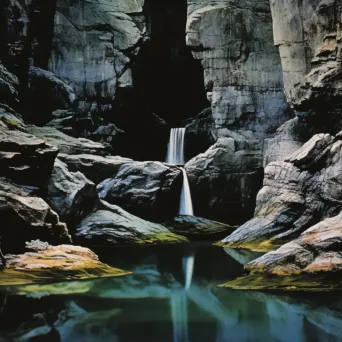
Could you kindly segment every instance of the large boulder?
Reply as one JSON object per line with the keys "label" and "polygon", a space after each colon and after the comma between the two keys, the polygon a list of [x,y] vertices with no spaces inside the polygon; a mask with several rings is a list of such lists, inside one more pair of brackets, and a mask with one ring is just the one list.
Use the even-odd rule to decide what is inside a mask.
{"label": "large boulder", "polygon": [[96,184],[98,184],[103,181],[114,176],[119,170],[122,165],[133,162],[133,160],[127,158],[123,158],[118,156],[107,156],[103,157],[98,155],[86,154],[75,155],[59,154],[58,158],[68,166],[68,169],[72,172],[80,172],[86,176],[90,180]]}
{"label": "large boulder", "polygon": [[90,140],[82,138],[75,138],[65,134],[52,127],[27,126],[27,130],[32,134],[44,140],[50,144],[57,147],[60,153],[71,154],[86,154],[105,155],[109,154],[110,149],[99,143],[94,142]]}
{"label": "large boulder", "polygon": [[65,224],[60,222],[58,216],[43,199],[32,196],[30,188],[23,188],[13,184],[1,178],[0,197],[0,221],[4,223],[1,225],[0,234],[2,241],[1,247],[4,253],[16,253],[24,250],[26,241],[34,239],[39,239],[53,244],[70,243],[71,239]]}
{"label": "large boulder", "polygon": [[255,217],[243,225],[223,241],[223,245],[237,247],[247,247],[258,250],[268,250],[287,242],[297,237],[304,231],[320,221],[338,214],[341,210],[342,189],[341,174],[342,142],[339,135],[335,137],[328,134],[317,134],[293,154],[282,162],[272,162],[266,167],[265,172],[264,186],[258,195]]}
{"label": "large boulder", "polygon": [[78,226],[74,237],[83,244],[94,246],[112,245],[119,244],[133,244],[174,243],[186,242],[187,240],[170,232],[167,228],[159,224],[149,222],[130,214],[119,207],[103,202],[101,208],[84,219]]}
{"label": "large boulder", "polygon": [[205,0],[194,0],[188,1],[187,44],[192,49],[194,58],[201,60],[203,69],[208,99],[211,103],[216,132],[218,137],[225,137],[230,136],[230,131],[237,133],[248,139],[261,139],[269,136],[283,123],[290,117],[287,104],[283,92],[282,72],[279,54],[272,41],[272,21],[269,0],[258,1],[240,0],[236,1],[224,0],[217,2]]}
{"label": "large boulder", "polygon": [[341,108],[341,91],[342,79],[341,56],[341,33],[340,28],[342,24],[342,3],[337,0],[311,0],[298,3],[291,0],[283,0],[281,1],[271,1],[271,6],[274,25],[273,30],[274,40],[279,49],[283,69],[285,94],[290,104],[297,112],[300,117],[319,113],[318,124],[330,122],[330,133],[337,133],[341,128],[339,117]]}
{"label": "large boulder", "polygon": [[77,246],[67,245],[52,246],[47,243],[38,240],[27,243],[26,246],[29,252],[18,255],[6,255],[6,269],[0,273],[0,285],[18,285],[34,283],[43,283],[49,281],[60,281],[75,280],[120,276],[128,274],[128,272],[113,268],[99,261],[97,255],[87,248]]}
{"label": "large boulder", "polygon": [[58,152],[57,148],[48,144],[44,141],[30,134],[15,130],[9,130],[8,128],[0,126],[0,175],[8,177],[21,184],[32,185],[41,185],[45,183],[49,176],[52,170],[54,162]]}
{"label": "large boulder", "polygon": [[99,184],[97,188],[101,199],[108,201],[109,203],[118,205],[131,213],[144,218],[154,220],[163,219],[176,216],[179,208],[179,203],[183,178],[181,169],[177,167],[168,165],[158,162],[130,162],[122,165],[117,172],[112,177]]}
{"label": "large boulder", "polygon": [[100,200],[94,183],[90,181],[80,172],[70,172],[65,164],[58,159],[56,160],[53,171],[47,186],[47,197],[53,209],[57,211],[61,218],[69,224],[75,224],[94,210]]}
{"label": "large boulder", "polygon": [[224,222],[235,225],[244,222],[248,217],[252,217],[257,193],[261,187],[263,174],[262,165],[262,156],[259,142],[236,141],[231,138],[220,138],[217,143],[212,146],[204,153],[199,155],[188,162],[185,167],[189,179],[195,211],[197,215]]}
{"label": "large boulder", "polygon": [[231,287],[254,289],[269,289],[322,291],[322,289],[329,290],[341,289],[342,257],[340,252],[342,244],[342,230],[341,225],[342,215],[340,214],[332,218],[328,218],[307,230],[297,239],[284,245],[275,251],[270,252],[246,265],[246,275],[225,285]]}

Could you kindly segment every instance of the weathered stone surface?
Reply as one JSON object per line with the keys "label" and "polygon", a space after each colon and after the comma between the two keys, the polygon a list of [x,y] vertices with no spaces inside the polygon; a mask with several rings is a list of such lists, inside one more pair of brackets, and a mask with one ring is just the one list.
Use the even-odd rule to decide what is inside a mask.
{"label": "weathered stone surface", "polygon": [[75,236],[82,244],[93,245],[137,244],[168,243],[175,243],[186,242],[187,240],[170,232],[167,228],[159,224],[149,222],[130,214],[119,207],[102,202],[102,208],[85,218],[77,227]]}
{"label": "weathered stone surface", "polygon": [[[31,67],[29,70],[29,83],[30,85],[29,90],[30,94],[29,94],[32,104],[32,113],[30,119],[31,123],[40,124],[44,124],[48,122],[53,111],[59,109],[66,109],[70,107],[75,100],[76,97],[73,89],[67,84],[58,78],[51,72],[35,67]],[[41,99],[45,99],[42,102]]]}
{"label": "weathered stone surface", "polygon": [[76,155],[74,154],[86,154],[105,155],[109,155],[109,148],[99,143],[94,142],[90,140],[82,138],[77,139],[67,135],[51,127],[47,127],[27,126],[27,130],[32,134],[44,140],[50,144],[57,147],[60,153]]}
{"label": "weathered stone surface", "polygon": [[[259,289],[272,289],[276,288],[293,290],[298,289],[305,290],[334,289],[342,287],[342,283],[340,277],[342,270],[342,255],[340,251],[342,243],[342,215],[340,214],[332,218],[327,218],[304,232],[299,238],[249,263],[245,267],[248,275],[234,281],[231,285],[235,287],[243,287]],[[262,275],[264,282],[260,277]]]}
{"label": "weathered stone surface", "polygon": [[65,224],[61,223],[58,216],[43,199],[29,196],[29,192],[27,188],[21,188],[6,181],[1,181],[0,194],[0,219],[1,223],[0,235],[2,242],[1,247],[4,253],[14,253],[23,251],[25,246],[25,242],[34,239],[40,239],[48,242],[52,244],[67,243],[72,242]]}
{"label": "weathered stone surface", "polygon": [[168,165],[158,162],[130,162],[121,166],[117,172],[112,177],[99,184],[97,188],[101,199],[108,201],[109,203],[118,205],[131,213],[143,218],[155,220],[156,219],[164,219],[167,217],[174,217],[178,211],[179,207],[179,201],[182,183],[182,173],[180,168]]}
{"label": "weathered stone surface", "polygon": [[126,275],[128,272],[113,268],[100,262],[96,254],[89,249],[77,246],[67,245],[51,246],[47,243],[39,241],[28,242],[26,247],[31,251],[24,254],[18,255],[6,255],[7,264],[6,269],[1,272],[0,285],[14,285],[34,283],[41,283],[49,281],[80,279],[99,278]]}
{"label": "weathered stone surface", "polygon": [[207,92],[211,105],[218,137],[229,137],[232,131],[241,135],[246,139],[261,139],[268,136],[290,117],[283,93],[281,65],[278,53],[272,42],[272,24],[271,13],[268,1],[237,1],[225,0],[217,2],[198,0],[188,1],[187,45],[191,47],[194,57],[202,61]]}
{"label": "weathered stone surface", "polygon": [[57,148],[50,145],[44,141],[30,134],[15,130],[9,130],[8,128],[0,127],[0,175],[8,177],[21,184],[38,185],[44,184],[50,174],[53,167],[53,164],[58,152]]}
{"label": "weathered stone surface", "polygon": [[131,159],[125,158],[118,156],[105,156],[105,157],[94,155],[89,154],[75,155],[59,154],[58,158],[67,165],[69,170],[72,172],[80,172],[86,176],[90,180],[96,184],[98,184],[103,181],[114,176],[119,170],[121,166],[127,163],[131,163],[134,161]]}
{"label": "weathered stone surface", "polygon": [[67,80],[75,90],[77,97],[81,100],[79,104],[82,110],[86,109],[85,103],[92,104],[100,103],[107,104],[114,100],[117,89],[131,87],[132,83],[130,60],[138,51],[146,36],[146,25],[144,21],[143,10],[144,1],[121,0],[114,3],[105,0],[97,1],[90,1],[78,0],[71,3],[66,0],[57,0],[57,9],[55,17],[53,49],[50,61],[50,69],[59,77]]}
{"label": "weathered stone surface", "polygon": [[179,216],[175,217],[173,221],[164,223],[166,224],[164,225],[174,233],[180,235],[185,236],[192,240],[205,240],[209,239],[216,240],[225,235],[228,234],[234,230],[234,227],[215,221],[209,220],[204,218],[192,216]]}
{"label": "weathered stone surface", "polygon": [[323,1],[313,0],[297,3],[291,0],[271,1],[271,6],[274,25],[273,30],[275,44],[279,47],[283,70],[285,91],[286,97],[293,108],[298,111],[298,115],[317,114],[324,114],[324,120],[332,121],[331,130],[332,134],[341,128],[337,116],[341,108],[341,86],[342,82],[341,57],[341,45],[342,5],[340,1],[336,0]]}
{"label": "weathered stone surface", "polygon": [[0,63],[0,100],[2,104],[6,104],[14,108],[15,108],[19,105],[18,93],[19,81],[17,77],[13,74],[9,72],[1,62]]}
{"label": "weathered stone surface", "polygon": [[99,199],[95,184],[87,179],[81,172],[70,172],[65,164],[58,159],[56,160],[53,171],[47,186],[47,197],[53,209],[56,210],[63,220],[69,223],[78,223],[83,218],[93,211],[99,201]]}
{"label": "weathered stone surface", "polygon": [[342,192],[341,173],[342,142],[339,137],[333,137],[327,134],[316,135],[285,161],[270,163],[265,170],[264,186],[257,196],[257,205],[254,218],[236,230],[233,234],[222,242],[228,246],[243,247],[249,247],[255,249],[266,250],[295,238],[311,226],[326,218],[336,215],[341,209]]}
{"label": "weathered stone surface", "polygon": [[204,110],[194,118],[189,120],[186,120],[185,124],[186,128],[185,137],[185,156],[187,160],[189,160],[201,153],[202,153],[215,143],[216,139],[216,133],[214,124],[214,120],[212,116],[212,111],[210,107]]}
{"label": "weathered stone surface", "polygon": [[244,222],[247,217],[252,217],[255,204],[255,200],[262,183],[262,156],[259,141],[254,142],[236,141],[231,138],[220,138],[216,144],[203,154],[201,154],[189,161],[185,166],[188,176],[192,193],[193,202],[197,215],[224,222],[235,225]]}

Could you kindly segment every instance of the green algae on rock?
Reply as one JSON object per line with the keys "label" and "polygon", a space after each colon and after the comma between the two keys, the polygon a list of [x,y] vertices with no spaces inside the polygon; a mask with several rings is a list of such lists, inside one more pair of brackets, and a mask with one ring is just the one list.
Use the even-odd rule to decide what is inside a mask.
{"label": "green algae on rock", "polygon": [[7,285],[17,285],[48,282],[55,281],[77,280],[118,276],[126,275],[130,273],[125,271],[111,267],[99,261],[97,255],[90,250],[82,247],[69,245],[51,246],[49,244],[39,241],[32,241],[26,245],[30,251],[24,254],[18,255],[6,255],[6,268],[0,274],[0,286]]}

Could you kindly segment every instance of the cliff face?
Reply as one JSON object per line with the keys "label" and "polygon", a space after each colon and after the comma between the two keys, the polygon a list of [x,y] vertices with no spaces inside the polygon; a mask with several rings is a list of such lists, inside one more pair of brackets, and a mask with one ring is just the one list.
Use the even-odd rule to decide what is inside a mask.
{"label": "cliff face", "polygon": [[[341,24],[342,6],[341,2],[337,0],[314,0],[297,2],[289,0],[276,1],[272,0],[271,5],[273,20],[274,41],[279,48],[283,68],[284,86],[285,93],[289,103],[297,112],[298,116],[305,116],[319,114],[326,115],[324,119],[330,119],[336,123],[336,118],[341,112],[341,68],[342,58],[341,54],[342,40]],[[342,129],[332,125],[331,130]]]}
{"label": "cliff face", "polygon": [[53,47],[49,67],[57,76],[66,80],[75,88],[79,103],[80,109],[84,111],[110,109],[111,104],[115,97],[118,88],[132,87],[131,58],[136,55],[147,36],[146,22],[143,13],[144,1],[120,1],[112,2],[104,0],[100,1],[77,1],[57,0],[57,4],[54,27]]}
{"label": "cliff face", "polygon": [[207,95],[211,104],[217,137],[231,137],[240,139],[261,139],[271,135],[283,123],[289,118],[288,108],[283,93],[282,71],[278,50],[273,46],[271,9],[268,1],[217,1],[189,0],[188,5],[187,44],[192,48],[194,57],[202,61]]}

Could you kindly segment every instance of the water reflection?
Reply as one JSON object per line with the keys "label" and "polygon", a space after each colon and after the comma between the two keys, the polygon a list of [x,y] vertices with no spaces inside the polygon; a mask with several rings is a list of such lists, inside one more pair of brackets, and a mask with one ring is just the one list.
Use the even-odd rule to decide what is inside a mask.
{"label": "water reflection", "polygon": [[274,295],[256,292],[232,291],[215,286],[220,282],[237,276],[242,270],[242,265],[220,248],[202,245],[184,247],[127,249],[116,252],[108,251],[103,253],[103,258],[117,266],[132,270],[133,274],[118,278],[56,284],[22,286],[3,290],[2,307],[0,314],[0,341],[63,341],[82,342],[86,341],[155,342],[264,342],[268,341],[291,342],[341,341],[342,331],[342,300],[336,294],[312,295]]}

